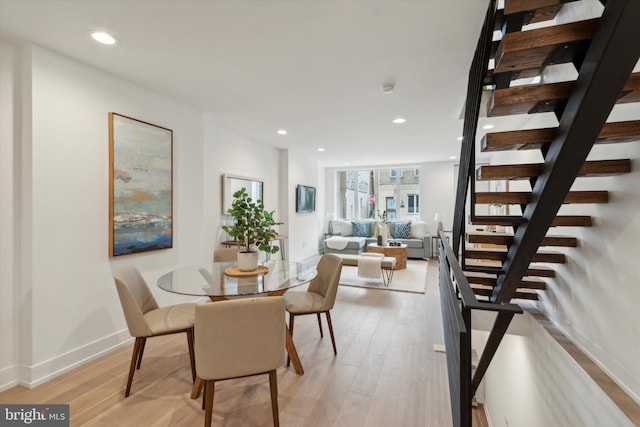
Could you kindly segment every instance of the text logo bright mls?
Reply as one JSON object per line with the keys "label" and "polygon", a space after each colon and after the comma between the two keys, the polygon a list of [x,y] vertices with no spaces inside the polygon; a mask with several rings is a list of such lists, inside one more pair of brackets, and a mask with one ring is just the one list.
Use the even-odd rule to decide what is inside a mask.
{"label": "text logo bright mls", "polygon": [[69,404],[63,404],[41,405],[19,404],[8,405],[0,404],[0,426],[23,426],[28,425],[32,426],[61,427],[69,427]]}

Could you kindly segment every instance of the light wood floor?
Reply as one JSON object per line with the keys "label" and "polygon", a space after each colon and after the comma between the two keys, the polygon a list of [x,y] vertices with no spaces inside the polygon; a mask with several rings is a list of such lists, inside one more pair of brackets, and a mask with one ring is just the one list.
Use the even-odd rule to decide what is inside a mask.
{"label": "light wood floor", "polygon": [[[335,308],[332,312],[338,355],[334,356],[325,323],[325,339],[320,339],[315,315],[296,318],[294,340],[305,370],[303,377],[283,366],[278,371],[280,421],[282,426],[424,426],[445,427],[451,425],[445,355],[434,351],[434,344],[443,344],[437,278],[437,262],[432,260],[429,266],[426,295],[340,286]],[[200,426],[205,422],[200,400],[190,400],[191,383],[185,335],[149,338],[141,369],[136,372],[130,398],[124,399],[123,394],[132,348],[128,345],[32,389],[17,387],[0,393],[1,403],[70,403],[71,426]],[[268,375],[220,382],[216,384],[213,425],[236,426],[272,426]]]}

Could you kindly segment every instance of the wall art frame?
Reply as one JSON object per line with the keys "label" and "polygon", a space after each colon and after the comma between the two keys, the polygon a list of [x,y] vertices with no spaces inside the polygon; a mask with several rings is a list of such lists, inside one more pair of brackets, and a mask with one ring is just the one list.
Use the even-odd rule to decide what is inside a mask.
{"label": "wall art frame", "polygon": [[116,113],[110,111],[109,117],[109,253],[111,257],[143,252],[173,248],[173,130]]}

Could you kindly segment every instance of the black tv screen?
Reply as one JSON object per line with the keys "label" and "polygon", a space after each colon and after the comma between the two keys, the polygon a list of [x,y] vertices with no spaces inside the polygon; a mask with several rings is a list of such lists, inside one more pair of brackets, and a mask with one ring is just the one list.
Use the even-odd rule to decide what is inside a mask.
{"label": "black tv screen", "polygon": [[296,192],[296,212],[301,213],[315,212],[315,197],[316,191],[315,187],[313,187],[302,185],[298,185]]}

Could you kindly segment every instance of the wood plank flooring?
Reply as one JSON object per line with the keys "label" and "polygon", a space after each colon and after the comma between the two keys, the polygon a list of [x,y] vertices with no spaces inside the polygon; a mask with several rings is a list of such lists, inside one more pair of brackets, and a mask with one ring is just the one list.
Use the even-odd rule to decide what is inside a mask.
{"label": "wood plank flooring", "polygon": [[[302,377],[283,365],[278,371],[280,422],[282,426],[426,426],[441,427],[451,425],[445,354],[434,352],[434,344],[443,344],[439,303],[437,261],[430,259],[426,294],[418,294],[341,286],[332,315],[338,355],[334,357],[325,322],[325,338],[320,338],[315,316],[301,316],[296,322],[294,339],[305,370]],[[0,403],[70,403],[71,426],[200,426],[205,422],[200,400],[190,400],[191,383],[188,354],[184,335],[148,339],[141,369],[136,372],[130,397],[123,397],[132,345],[128,345],[32,389],[17,387],[0,393]],[[268,375],[216,383],[213,426],[272,426]]]}

